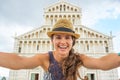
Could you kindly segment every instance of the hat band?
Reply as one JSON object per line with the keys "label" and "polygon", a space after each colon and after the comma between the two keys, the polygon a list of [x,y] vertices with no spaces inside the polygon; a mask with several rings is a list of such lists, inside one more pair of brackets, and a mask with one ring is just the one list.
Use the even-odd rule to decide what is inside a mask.
{"label": "hat band", "polygon": [[69,32],[76,33],[72,30],[64,27],[59,27],[52,30],[53,31],[60,31]]}

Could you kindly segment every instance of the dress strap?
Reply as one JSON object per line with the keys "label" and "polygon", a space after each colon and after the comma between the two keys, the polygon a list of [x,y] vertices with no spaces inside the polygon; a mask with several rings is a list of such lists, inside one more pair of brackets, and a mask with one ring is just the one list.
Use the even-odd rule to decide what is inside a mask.
{"label": "dress strap", "polygon": [[53,52],[51,51],[47,52],[49,53],[49,57],[50,59],[49,58],[50,62],[51,64],[54,60],[55,61],[53,54]]}

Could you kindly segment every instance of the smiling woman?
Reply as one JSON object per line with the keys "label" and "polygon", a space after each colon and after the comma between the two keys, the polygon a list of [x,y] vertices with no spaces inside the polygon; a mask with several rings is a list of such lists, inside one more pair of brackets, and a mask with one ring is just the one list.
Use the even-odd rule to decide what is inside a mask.
{"label": "smiling woman", "polygon": [[[76,39],[80,38],[80,34],[74,32],[74,29],[72,24],[70,20],[66,19],[61,19],[57,21],[53,27],[53,29],[49,32],[47,32],[47,35],[50,37],[51,41],[53,47],[54,45],[54,47],[53,51],[48,51],[44,53],[39,53],[33,56],[29,57],[20,56],[14,53],[0,52],[0,66],[15,70],[24,69],[32,69],[37,67],[40,66],[44,69],[45,73],[50,73],[47,75],[43,75],[45,76],[49,76],[49,79],[52,80],[77,80],[77,77],[81,78],[81,77],[78,70],[82,67],[81,66],[85,67],[89,69],[109,70],[116,68],[120,66],[120,57],[119,55],[115,53],[111,53],[107,55],[101,56],[103,57],[96,58],[88,56],[85,54],[78,53],[74,52],[73,46],[75,45]],[[44,77],[45,80],[47,79],[48,80],[48,77]],[[37,74],[36,74],[37,76],[39,75]],[[92,79],[91,76],[90,79]],[[34,73],[33,75],[35,75]],[[83,78],[82,80],[84,80]]]}

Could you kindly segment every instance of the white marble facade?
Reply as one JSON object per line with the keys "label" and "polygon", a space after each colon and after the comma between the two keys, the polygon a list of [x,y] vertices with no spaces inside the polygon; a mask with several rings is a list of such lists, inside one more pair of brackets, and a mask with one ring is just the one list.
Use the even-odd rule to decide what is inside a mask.
{"label": "white marble facade", "polygon": [[[53,25],[58,19],[62,18],[66,18],[72,21],[72,24],[73,22],[75,32],[79,33],[80,34],[80,38],[76,41],[76,43],[74,47],[77,52],[81,53],[94,57],[99,57],[107,54],[113,51],[112,38],[111,36],[107,35],[104,34],[91,29],[81,24],[81,17],[82,13],[81,12],[81,8],[68,2],[65,0],[59,0],[58,2],[54,4],[49,6],[50,7],[45,8],[44,12],[44,16],[45,22],[42,26],[32,30],[22,35],[15,37],[14,50],[15,53],[22,56],[33,56],[33,55],[48,51],[53,50],[53,48],[49,38],[47,37],[46,33],[51,30],[51,29]],[[38,67],[34,69],[22,70],[10,70],[10,76],[9,80],[43,80],[43,76],[44,72],[40,67]],[[80,70],[81,74],[82,77],[88,74],[89,80],[118,80],[118,74],[117,69],[109,70],[110,71],[93,70],[82,67]]]}

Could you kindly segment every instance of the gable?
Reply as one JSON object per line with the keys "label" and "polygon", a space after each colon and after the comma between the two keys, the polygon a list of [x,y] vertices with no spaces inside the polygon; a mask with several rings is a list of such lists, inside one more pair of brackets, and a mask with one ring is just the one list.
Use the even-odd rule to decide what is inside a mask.
{"label": "gable", "polygon": [[45,9],[46,14],[48,12],[52,13],[50,12],[58,12],[56,13],[63,12],[73,12],[71,13],[76,12],[81,12],[81,9],[78,7],[72,4],[62,1],[59,2],[49,6],[46,8]]}

